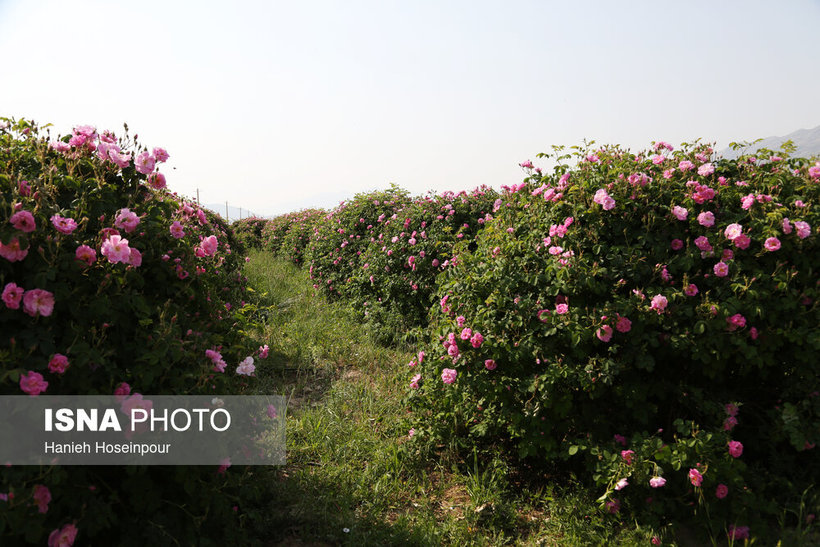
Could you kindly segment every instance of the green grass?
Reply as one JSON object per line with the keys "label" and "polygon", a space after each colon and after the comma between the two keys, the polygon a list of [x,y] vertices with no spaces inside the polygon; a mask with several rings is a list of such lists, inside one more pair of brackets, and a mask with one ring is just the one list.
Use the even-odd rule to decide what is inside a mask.
{"label": "green grass", "polygon": [[248,468],[248,480],[263,485],[263,496],[251,500],[240,498],[241,519],[250,544],[279,545],[648,545],[653,532],[600,512],[592,495],[566,477],[548,477],[513,468],[500,455],[488,461],[462,460],[445,449],[432,460],[419,460],[403,449],[409,426],[402,400],[409,377],[407,365],[412,349],[383,347],[341,307],[316,295],[303,270],[259,252],[253,253],[246,269],[264,325],[263,340],[271,349],[269,358],[258,362],[256,392],[289,396],[287,427],[287,465],[277,468]]}

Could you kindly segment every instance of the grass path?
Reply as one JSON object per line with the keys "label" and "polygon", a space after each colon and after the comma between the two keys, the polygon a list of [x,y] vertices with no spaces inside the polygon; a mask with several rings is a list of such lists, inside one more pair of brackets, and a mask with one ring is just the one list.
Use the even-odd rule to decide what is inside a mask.
{"label": "grass path", "polygon": [[619,524],[598,511],[589,495],[564,480],[559,487],[543,477],[521,477],[514,474],[501,457],[485,463],[461,461],[445,451],[433,461],[419,461],[401,449],[410,424],[401,401],[408,378],[406,363],[412,350],[390,349],[374,343],[362,326],[351,321],[342,308],[315,294],[303,271],[263,253],[253,253],[245,269],[265,323],[263,337],[271,348],[270,357],[257,368],[258,392],[288,395],[287,464],[280,468],[251,468],[247,479],[264,484],[264,496],[241,507],[250,542],[265,545],[624,545],[649,544],[650,532]]}

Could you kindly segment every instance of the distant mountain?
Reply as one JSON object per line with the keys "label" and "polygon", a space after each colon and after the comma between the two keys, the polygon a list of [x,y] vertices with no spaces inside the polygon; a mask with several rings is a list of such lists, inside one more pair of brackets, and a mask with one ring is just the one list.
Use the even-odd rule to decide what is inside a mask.
{"label": "distant mountain", "polygon": [[[772,150],[778,150],[785,141],[790,140],[798,147],[793,156],[804,157],[811,157],[820,155],[820,125],[812,129],[801,129],[781,137],[767,137],[746,149],[746,153],[753,152],[762,148],[766,148]],[[728,147],[719,153],[722,156],[729,159],[737,158],[743,150],[735,151]]]}
{"label": "distant mountain", "polygon": [[226,204],[203,203],[201,206],[210,210],[218,214],[229,222],[232,222],[241,218],[246,218],[254,216],[262,216],[254,213],[245,208],[228,205],[226,210]]}

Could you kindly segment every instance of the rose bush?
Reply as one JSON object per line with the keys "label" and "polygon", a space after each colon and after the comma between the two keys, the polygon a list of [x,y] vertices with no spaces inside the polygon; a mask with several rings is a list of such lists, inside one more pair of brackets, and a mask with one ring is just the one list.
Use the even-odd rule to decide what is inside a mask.
{"label": "rose bush", "polygon": [[230,226],[235,238],[241,247],[233,249],[236,253],[250,249],[260,249],[262,246],[262,233],[268,222],[268,219],[257,217],[250,217],[238,220],[230,224]]}
{"label": "rose bush", "polygon": [[[233,369],[257,347],[247,336],[248,319],[242,312],[245,284],[231,231],[218,217],[167,191],[160,166],[169,156],[163,148],[145,149],[134,139],[122,138],[81,125],[70,135],[50,142],[32,122],[0,118],[0,341],[0,393],[16,395],[93,394],[191,394],[235,392],[243,385]],[[161,536],[168,522],[184,536],[204,523],[196,515],[223,511],[228,499],[215,493],[233,480],[215,476],[214,469],[123,468],[13,468],[4,468],[0,482],[0,533],[11,538],[44,541],[48,535],[120,538],[127,528]],[[205,353],[217,351],[231,366],[222,373]],[[146,532],[142,518],[166,522]],[[32,515],[32,499],[41,510]],[[198,500],[187,498],[198,491]]]}
{"label": "rose bush", "polygon": [[612,512],[648,507],[660,514],[698,500],[711,503],[714,528],[748,517],[749,510],[773,514],[803,492],[796,485],[815,480],[820,470],[814,448],[820,437],[818,263],[819,173],[809,161],[768,155],[716,161],[707,145],[686,145],[679,151],[662,142],[637,155],[614,147],[578,150],[573,168],[557,148],[555,173],[543,176],[532,169],[524,183],[507,191],[472,253],[465,244],[456,249],[456,265],[441,273],[429,338],[409,370],[409,403],[416,416],[412,441],[428,448],[443,442],[488,447],[503,443],[528,460],[557,463],[579,471],[603,488],[602,506]]}

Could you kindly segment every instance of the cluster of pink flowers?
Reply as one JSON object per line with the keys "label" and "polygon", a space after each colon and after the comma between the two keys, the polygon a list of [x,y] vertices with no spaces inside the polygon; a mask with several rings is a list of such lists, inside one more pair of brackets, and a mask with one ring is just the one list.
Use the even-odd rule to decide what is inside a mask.
{"label": "cluster of pink flowers", "polygon": [[6,284],[2,293],[2,299],[7,308],[15,310],[19,309],[21,300],[23,305],[23,311],[27,314],[33,317],[41,316],[46,317],[52,315],[54,304],[54,296],[51,292],[41,289],[24,290],[15,283],[11,282]]}
{"label": "cluster of pink flowers", "polygon": [[223,373],[227,365],[220,353],[214,350],[208,349],[205,353],[207,358],[210,359],[213,365],[213,371]]}
{"label": "cluster of pink flowers", "polygon": [[593,202],[600,204],[604,210],[610,210],[614,208],[616,204],[615,200],[610,196],[604,188],[597,190],[593,198]]}

